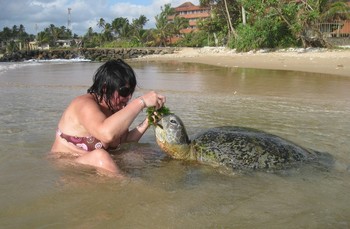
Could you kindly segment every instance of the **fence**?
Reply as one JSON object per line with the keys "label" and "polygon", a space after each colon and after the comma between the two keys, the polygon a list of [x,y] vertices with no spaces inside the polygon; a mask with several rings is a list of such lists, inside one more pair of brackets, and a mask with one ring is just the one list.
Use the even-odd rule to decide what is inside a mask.
{"label": "fence", "polygon": [[325,37],[343,37],[341,38],[349,37],[350,39],[350,20],[346,20],[344,21],[337,21],[329,23],[319,23],[319,27],[320,31],[324,36]]}

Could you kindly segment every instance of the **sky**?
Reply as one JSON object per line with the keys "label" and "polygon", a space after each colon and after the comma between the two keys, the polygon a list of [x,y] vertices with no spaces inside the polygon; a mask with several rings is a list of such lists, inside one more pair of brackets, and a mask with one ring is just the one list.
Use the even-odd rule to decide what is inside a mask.
{"label": "sky", "polygon": [[112,23],[113,19],[120,17],[127,18],[131,24],[132,20],[138,18],[143,14],[149,20],[144,28],[155,28],[155,16],[161,13],[161,7],[170,3],[172,7],[176,7],[188,1],[192,2],[195,6],[199,4],[199,0],[111,0],[0,0],[0,32],[5,27],[11,28],[15,25],[19,26],[21,24],[25,27],[25,31],[30,34],[35,34],[43,30],[53,24],[57,27],[63,26],[68,27],[68,8],[70,8],[70,14],[71,28],[74,34],[84,35],[91,26],[95,32],[101,32],[97,25],[97,23],[101,17],[108,23]]}

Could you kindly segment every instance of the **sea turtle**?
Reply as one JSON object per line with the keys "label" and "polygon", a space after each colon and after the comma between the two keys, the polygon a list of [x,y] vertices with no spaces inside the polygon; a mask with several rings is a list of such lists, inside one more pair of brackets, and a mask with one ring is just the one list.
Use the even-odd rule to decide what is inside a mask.
{"label": "sea turtle", "polygon": [[194,160],[205,164],[216,165],[223,165],[236,170],[259,170],[272,171],[291,168],[309,161],[315,161],[320,153],[315,151],[304,148],[290,141],[284,139],[275,135],[251,128],[228,126],[212,128],[198,134],[191,140],[189,138],[182,120],[174,114],[169,114],[164,116],[160,119],[155,127],[156,142],[162,150],[173,158],[185,160]]}

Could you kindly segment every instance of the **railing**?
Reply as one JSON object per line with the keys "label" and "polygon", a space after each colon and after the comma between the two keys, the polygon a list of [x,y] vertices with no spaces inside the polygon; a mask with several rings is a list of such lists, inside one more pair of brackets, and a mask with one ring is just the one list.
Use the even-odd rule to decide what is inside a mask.
{"label": "railing", "polygon": [[321,33],[326,37],[349,37],[350,39],[350,20],[345,20],[347,21],[336,21],[329,23],[319,23],[318,26]]}

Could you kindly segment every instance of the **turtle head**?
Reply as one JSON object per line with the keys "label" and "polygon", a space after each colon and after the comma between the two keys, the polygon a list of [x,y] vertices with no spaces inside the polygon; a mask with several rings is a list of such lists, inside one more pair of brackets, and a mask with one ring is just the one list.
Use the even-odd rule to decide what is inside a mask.
{"label": "turtle head", "polygon": [[162,150],[170,156],[177,159],[189,159],[190,151],[190,141],[187,134],[185,127],[181,119],[177,116],[173,114],[169,114],[162,117],[158,122],[155,128],[155,132],[157,143]]}

